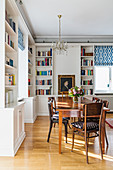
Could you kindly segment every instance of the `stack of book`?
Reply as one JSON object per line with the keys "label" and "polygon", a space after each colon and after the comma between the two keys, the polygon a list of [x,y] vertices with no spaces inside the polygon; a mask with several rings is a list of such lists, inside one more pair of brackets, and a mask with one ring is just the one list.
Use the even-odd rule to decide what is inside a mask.
{"label": "stack of book", "polygon": [[52,66],[52,58],[46,58],[43,60],[37,60],[36,62],[36,66]]}
{"label": "stack of book", "polygon": [[36,90],[36,95],[51,95],[51,90],[49,89],[40,89]]}
{"label": "stack of book", "polygon": [[36,80],[36,85],[52,85],[52,79],[48,80]]}
{"label": "stack of book", "polygon": [[6,62],[4,62],[8,65],[12,66],[13,68],[13,60],[8,58],[7,56],[6,58]]}
{"label": "stack of book", "polygon": [[30,97],[30,89],[28,89],[28,97]]}
{"label": "stack of book", "polygon": [[6,12],[5,17],[6,21],[7,21],[14,31],[15,33],[16,31],[16,25],[12,18],[8,17],[7,12],[6,10],[5,14]]}
{"label": "stack of book", "polygon": [[93,85],[92,79],[90,80],[81,80],[81,84],[84,85]]}
{"label": "stack of book", "polygon": [[88,60],[82,59],[81,67],[82,66],[93,66],[93,60]]}
{"label": "stack of book", "polygon": [[44,71],[37,71],[36,69],[36,75],[44,75],[48,76],[52,75],[52,70]]}
{"label": "stack of book", "polygon": [[13,91],[12,90],[8,90],[7,92],[6,90],[5,97],[5,104],[8,104],[13,102]]}
{"label": "stack of book", "polygon": [[86,52],[86,50],[83,46],[81,49],[81,56],[93,56],[93,52]]}
{"label": "stack of book", "polygon": [[93,75],[93,70],[81,70],[81,75]]}
{"label": "stack of book", "polygon": [[83,89],[84,94],[87,95],[93,95],[93,89]]}
{"label": "stack of book", "polygon": [[11,39],[11,37],[6,31],[5,33],[5,42],[13,48],[14,48],[14,43]]}
{"label": "stack of book", "polygon": [[30,83],[30,79],[28,79],[28,85],[32,85]]}
{"label": "stack of book", "polygon": [[7,73],[5,75],[5,85],[15,85],[15,75],[14,75]]}
{"label": "stack of book", "polygon": [[32,54],[32,48],[28,47],[29,52]]}
{"label": "stack of book", "polygon": [[52,56],[52,48],[50,48],[50,51],[37,51],[37,56]]}

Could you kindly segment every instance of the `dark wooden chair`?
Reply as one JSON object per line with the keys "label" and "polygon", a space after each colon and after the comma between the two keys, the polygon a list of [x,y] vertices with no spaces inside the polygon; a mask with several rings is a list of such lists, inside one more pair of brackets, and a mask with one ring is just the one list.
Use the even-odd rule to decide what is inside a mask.
{"label": "dark wooden chair", "polygon": [[93,102],[98,103],[102,102],[102,100],[100,98],[94,97],[92,99]]}
{"label": "dark wooden chair", "polygon": [[[48,135],[47,142],[49,142],[51,132],[53,124],[55,123],[59,123],[59,115],[54,113],[53,109],[54,111],[53,104],[53,98],[48,98],[48,105],[49,111],[50,125],[49,131]],[[63,123],[65,127],[65,132],[66,142],[67,144],[67,129],[68,119],[63,118],[62,123]]]}
{"label": "dark wooden chair", "polygon": [[89,104],[85,104],[83,108],[83,117],[84,115],[83,121],[79,121],[75,122],[72,123],[73,130],[72,143],[72,150],[73,152],[74,142],[74,135],[76,134],[81,136],[85,138],[86,157],[87,164],[88,162],[88,139],[91,138],[100,136],[99,137],[99,143],[101,155],[101,159],[103,159],[102,147],[101,140],[101,128],[102,124],[103,110],[103,103],[91,103]]}
{"label": "dark wooden chair", "polygon": [[[55,97],[51,97],[48,99],[52,99],[53,101],[53,113],[59,115],[59,111],[56,111],[56,102]],[[70,118],[68,117],[66,117],[63,119],[70,120]],[[68,126],[71,130],[71,128],[68,120]],[[57,123],[54,123],[54,128],[56,124]]]}

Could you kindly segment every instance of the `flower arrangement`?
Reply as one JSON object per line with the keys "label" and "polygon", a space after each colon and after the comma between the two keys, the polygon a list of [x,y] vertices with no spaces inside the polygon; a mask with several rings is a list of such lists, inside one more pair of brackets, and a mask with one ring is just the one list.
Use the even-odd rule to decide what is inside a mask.
{"label": "flower arrangement", "polygon": [[78,101],[78,97],[85,95],[84,94],[83,90],[77,86],[74,87],[70,89],[69,90],[69,95],[71,98],[72,96],[74,101]]}

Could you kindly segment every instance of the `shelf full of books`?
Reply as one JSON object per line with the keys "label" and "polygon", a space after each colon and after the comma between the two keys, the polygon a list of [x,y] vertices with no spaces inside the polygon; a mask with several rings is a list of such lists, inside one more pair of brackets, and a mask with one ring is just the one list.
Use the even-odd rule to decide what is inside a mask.
{"label": "shelf full of books", "polygon": [[17,52],[18,46],[18,39],[17,35],[18,21],[17,14],[16,16],[15,11],[10,4],[9,1],[6,1],[5,22],[5,104],[9,104],[14,102],[15,104],[17,101],[17,89],[18,85],[17,78],[17,65],[18,60],[17,56],[18,56]]}
{"label": "shelf full of books", "polygon": [[81,61],[80,65],[81,63],[80,69],[81,67],[81,86],[83,90],[85,95],[93,95],[94,88],[93,84],[94,84],[93,74],[94,76],[94,49],[93,45],[88,45],[84,46],[81,46]]}
{"label": "shelf full of books", "polygon": [[34,96],[33,95],[34,93],[33,92],[34,88],[33,90],[33,73],[34,75],[33,70],[34,66],[33,61],[34,60],[33,55],[33,46],[31,41],[29,37],[28,39],[28,97]]}
{"label": "shelf full of books", "polygon": [[44,46],[43,44],[41,45],[36,44],[36,54],[35,67],[36,65],[35,69],[36,81],[35,79],[36,91],[36,95],[49,95],[53,94],[53,49],[49,46]]}

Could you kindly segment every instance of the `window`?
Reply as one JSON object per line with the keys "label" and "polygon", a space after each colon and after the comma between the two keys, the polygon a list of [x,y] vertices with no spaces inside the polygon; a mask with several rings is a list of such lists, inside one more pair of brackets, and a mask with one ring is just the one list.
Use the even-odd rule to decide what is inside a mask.
{"label": "window", "polygon": [[95,93],[113,93],[113,66],[95,66]]}

